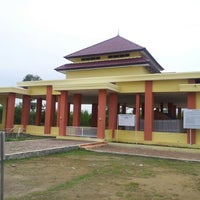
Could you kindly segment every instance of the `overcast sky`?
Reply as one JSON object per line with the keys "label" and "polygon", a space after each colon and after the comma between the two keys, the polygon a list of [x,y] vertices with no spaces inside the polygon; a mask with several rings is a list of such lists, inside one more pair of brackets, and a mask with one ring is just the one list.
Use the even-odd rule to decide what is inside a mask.
{"label": "overcast sky", "polygon": [[119,30],[119,35],[146,48],[160,64],[166,70],[163,72],[172,71],[200,71],[200,0],[117,0],[0,0],[0,82],[0,86],[14,86],[28,74],[32,74],[40,76],[43,80],[60,79],[65,79],[64,75],[54,70],[57,67],[68,62],[62,57],[68,54],[116,36]]}

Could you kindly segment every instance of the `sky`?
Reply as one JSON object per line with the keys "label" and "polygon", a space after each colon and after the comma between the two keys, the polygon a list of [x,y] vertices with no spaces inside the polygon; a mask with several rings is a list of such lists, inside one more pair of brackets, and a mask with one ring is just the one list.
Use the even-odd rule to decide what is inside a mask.
{"label": "sky", "polygon": [[66,79],[64,75],[54,70],[56,68],[68,62],[64,56],[92,45],[119,35],[137,44],[146,48],[165,70],[162,72],[173,72],[200,71],[200,0],[125,0],[121,1],[115,0],[0,0],[0,87],[12,86],[16,86],[16,83],[22,81],[24,77],[28,74],[38,75],[44,80]]}

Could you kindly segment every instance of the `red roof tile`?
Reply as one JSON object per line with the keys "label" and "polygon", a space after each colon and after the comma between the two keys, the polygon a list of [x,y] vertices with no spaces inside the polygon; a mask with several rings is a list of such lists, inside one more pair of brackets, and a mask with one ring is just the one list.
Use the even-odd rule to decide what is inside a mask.
{"label": "red roof tile", "polygon": [[118,35],[118,36],[115,37],[99,43],[83,49],[79,51],[73,53],[66,56],[65,57],[66,59],[78,57],[89,56],[107,54],[116,53],[132,51],[136,51],[145,49],[145,48],[134,43]]}

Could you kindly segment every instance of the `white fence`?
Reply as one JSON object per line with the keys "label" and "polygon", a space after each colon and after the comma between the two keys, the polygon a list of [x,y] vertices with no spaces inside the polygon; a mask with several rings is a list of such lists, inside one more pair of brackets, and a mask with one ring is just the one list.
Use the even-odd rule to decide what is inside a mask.
{"label": "white fence", "polygon": [[81,127],[67,126],[66,135],[71,136],[87,137],[89,137],[96,138],[97,136],[97,128],[95,127]]}

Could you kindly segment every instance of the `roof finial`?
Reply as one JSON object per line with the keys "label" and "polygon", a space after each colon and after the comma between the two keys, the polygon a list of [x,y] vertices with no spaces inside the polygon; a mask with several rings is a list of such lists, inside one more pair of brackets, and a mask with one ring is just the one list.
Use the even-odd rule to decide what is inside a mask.
{"label": "roof finial", "polygon": [[119,27],[118,29],[117,36],[119,36]]}

